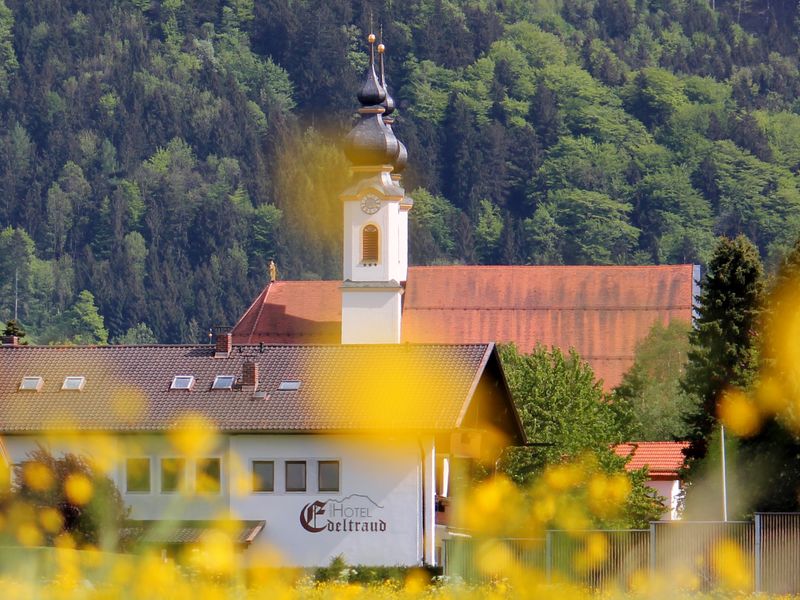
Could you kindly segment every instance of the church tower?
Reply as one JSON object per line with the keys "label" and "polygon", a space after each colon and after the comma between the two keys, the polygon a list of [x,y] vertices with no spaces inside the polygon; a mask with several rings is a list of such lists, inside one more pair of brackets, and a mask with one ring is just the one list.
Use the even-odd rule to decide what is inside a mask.
{"label": "church tower", "polygon": [[381,77],[377,76],[375,61],[375,35],[370,33],[368,40],[370,47],[370,62],[365,81],[357,95],[361,107],[358,111],[359,120],[345,139],[345,154],[352,164],[352,185],[341,195],[344,213],[344,235],[342,305],[342,343],[399,343],[401,338],[402,296],[408,265],[408,212],[413,204],[401,186],[400,176],[407,160],[406,148],[396,138],[391,128],[395,106],[393,100],[386,90],[383,60],[384,45],[378,45]]}

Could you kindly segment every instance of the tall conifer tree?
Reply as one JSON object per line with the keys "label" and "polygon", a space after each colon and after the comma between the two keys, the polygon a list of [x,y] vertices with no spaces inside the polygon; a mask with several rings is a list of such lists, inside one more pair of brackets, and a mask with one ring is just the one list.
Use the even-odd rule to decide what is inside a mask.
{"label": "tall conifer tree", "polygon": [[683,388],[698,399],[697,409],[686,416],[691,444],[686,456],[691,460],[703,458],[707,451],[708,440],[716,423],[717,404],[723,391],[732,388],[747,389],[753,381],[758,367],[758,350],[757,335],[764,294],[763,268],[756,247],[743,235],[734,239],[720,238],[709,265],[709,271],[702,283],[696,326],[690,335],[691,347]]}

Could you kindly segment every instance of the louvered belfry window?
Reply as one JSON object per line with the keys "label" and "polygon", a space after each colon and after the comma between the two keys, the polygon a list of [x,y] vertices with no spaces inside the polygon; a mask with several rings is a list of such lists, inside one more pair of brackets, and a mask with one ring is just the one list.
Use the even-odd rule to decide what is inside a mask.
{"label": "louvered belfry window", "polygon": [[379,235],[378,228],[374,225],[366,225],[363,230],[362,235],[362,263],[367,264],[375,264],[378,262],[379,254]]}

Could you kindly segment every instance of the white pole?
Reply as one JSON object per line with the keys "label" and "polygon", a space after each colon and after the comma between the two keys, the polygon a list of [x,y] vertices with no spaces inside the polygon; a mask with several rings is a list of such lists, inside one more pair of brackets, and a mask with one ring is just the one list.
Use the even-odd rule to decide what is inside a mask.
{"label": "white pole", "polygon": [[724,425],[721,425],[721,452],[722,474],[723,509],[723,519],[726,523],[728,520],[727,484],[726,463],[725,431]]}

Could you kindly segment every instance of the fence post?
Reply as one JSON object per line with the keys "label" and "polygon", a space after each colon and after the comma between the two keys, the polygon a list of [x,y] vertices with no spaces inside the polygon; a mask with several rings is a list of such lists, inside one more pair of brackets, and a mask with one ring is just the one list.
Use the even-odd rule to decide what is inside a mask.
{"label": "fence post", "polygon": [[756,513],[754,517],[754,573],[754,591],[759,594],[762,590],[762,514]]}
{"label": "fence post", "polygon": [[545,546],[545,550],[546,554],[545,558],[546,578],[546,582],[548,585],[552,583],[552,531],[548,530],[546,531]]}
{"label": "fence post", "polygon": [[650,551],[650,567],[651,577],[655,574],[657,565],[656,564],[657,560],[656,543],[656,522],[650,522],[650,533],[649,537]]}

